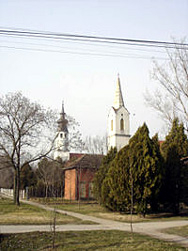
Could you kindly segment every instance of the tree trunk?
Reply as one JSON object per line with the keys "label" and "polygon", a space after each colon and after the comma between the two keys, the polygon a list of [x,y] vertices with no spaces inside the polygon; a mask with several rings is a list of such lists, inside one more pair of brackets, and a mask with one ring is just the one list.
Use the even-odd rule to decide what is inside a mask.
{"label": "tree trunk", "polygon": [[45,196],[46,201],[47,200],[48,194],[48,185],[46,183]]}
{"label": "tree trunk", "polygon": [[14,204],[16,204],[16,199],[17,195],[16,197],[17,190],[16,187],[17,189],[17,173],[15,169],[14,174],[14,189],[13,193],[14,199]]}
{"label": "tree trunk", "polygon": [[20,172],[19,168],[16,169],[17,173],[17,179],[16,194],[16,205],[20,206],[19,196],[20,188]]}
{"label": "tree trunk", "polygon": [[18,205],[19,207],[20,203],[19,199],[20,183],[20,171],[18,167],[16,167],[14,175],[14,204]]}

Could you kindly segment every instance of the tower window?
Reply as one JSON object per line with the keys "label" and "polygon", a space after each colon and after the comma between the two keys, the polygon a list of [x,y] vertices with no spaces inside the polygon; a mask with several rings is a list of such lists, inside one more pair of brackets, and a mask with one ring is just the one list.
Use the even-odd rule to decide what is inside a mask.
{"label": "tower window", "polygon": [[64,137],[63,136],[62,132],[61,134],[60,132],[60,138]]}
{"label": "tower window", "polygon": [[113,131],[113,120],[111,120],[111,131]]}
{"label": "tower window", "polygon": [[124,120],[122,118],[120,121],[120,130],[122,130],[123,132],[124,128]]}

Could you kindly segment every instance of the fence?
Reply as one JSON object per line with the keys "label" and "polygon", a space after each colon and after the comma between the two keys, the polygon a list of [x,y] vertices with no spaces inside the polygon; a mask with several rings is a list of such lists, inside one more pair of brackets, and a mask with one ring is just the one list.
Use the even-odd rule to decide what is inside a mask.
{"label": "fence", "polygon": [[[9,197],[13,197],[13,189],[0,188],[0,195],[4,195]],[[25,195],[25,190],[20,190],[19,194],[20,192],[20,198],[23,199],[25,198],[26,194]]]}

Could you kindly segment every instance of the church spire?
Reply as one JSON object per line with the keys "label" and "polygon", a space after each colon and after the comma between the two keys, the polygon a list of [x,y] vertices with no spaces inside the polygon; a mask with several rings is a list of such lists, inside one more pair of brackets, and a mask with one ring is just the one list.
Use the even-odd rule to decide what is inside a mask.
{"label": "church spire", "polygon": [[66,118],[66,114],[64,110],[64,102],[62,102],[62,109],[60,113],[60,117],[57,121],[58,126],[57,131],[55,142],[54,159],[57,159],[59,156],[63,161],[67,161],[69,159],[70,155],[68,147],[69,146],[68,131],[68,121]]}
{"label": "church spire", "polygon": [[64,115],[65,115],[64,108],[64,101],[62,101],[62,112],[60,112]]}
{"label": "church spire", "polygon": [[68,122],[68,121],[65,117],[64,106],[64,102],[62,102],[62,111],[61,111],[59,120],[57,121],[58,125],[58,131],[61,132],[59,131],[68,132],[67,126]]}
{"label": "church spire", "polygon": [[114,100],[113,106],[115,109],[119,109],[120,107],[124,106],[124,103],[121,89],[120,78],[118,73],[118,78],[116,88]]}

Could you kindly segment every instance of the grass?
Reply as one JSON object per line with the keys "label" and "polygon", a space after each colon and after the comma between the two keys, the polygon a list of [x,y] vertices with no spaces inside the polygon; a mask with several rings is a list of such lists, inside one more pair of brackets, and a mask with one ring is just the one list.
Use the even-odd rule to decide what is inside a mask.
{"label": "grass", "polygon": [[[133,236],[129,233],[118,231],[113,230],[111,231],[95,231],[73,232],[57,232],[56,237],[55,246],[56,250],[64,250],[71,251],[75,250],[79,251],[90,250],[115,250],[123,250],[130,251],[128,250],[151,251],[153,250],[158,251],[170,250],[173,251],[178,250],[178,251],[187,249],[171,243],[158,240],[147,236],[143,236],[138,234],[133,234]],[[52,240],[52,234],[45,232],[33,232],[29,234],[9,234],[1,235],[0,250],[4,251],[17,250],[51,250]]]}
{"label": "grass", "polygon": [[185,237],[187,237],[188,239],[188,226],[185,226],[181,227],[169,228],[162,231],[163,232],[171,234],[179,235]]}
{"label": "grass", "polygon": [[[13,224],[29,224],[29,225],[33,224],[37,225],[38,224],[51,224],[53,219],[54,212],[47,211],[31,205],[29,205],[22,203],[19,207],[13,204],[13,203],[10,199],[0,198],[0,224],[8,225]],[[56,219],[57,224],[88,224],[91,222],[85,221],[83,221],[77,218],[57,213],[56,215],[57,221]]]}
{"label": "grass", "polygon": [[[64,210],[75,212],[92,216],[94,216],[106,219],[114,220],[122,222],[130,222],[131,218],[130,214],[125,214],[117,212],[112,212],[107,209],[106,208],[101,206],[97,203],[84,201],[80,203],[79,207],[78,202],[74,202],[64,201],[61,199],[57,199],[56,203],[58,208]],[[171,214],[164,213],[162,214],[152,214],[146,215],[145,219],[139,215],[135,214],[134,214],[132,218],[133,222],[144,222],[159,221],[163,221],[184,220],[188,220],[188,216],[174,216]],[[48,204],[49,206],[53,206],[54,201],[50,200],[46,201],[44,199],[40,198],[41,199],[36,199],[35,201],[42,203]]]}

